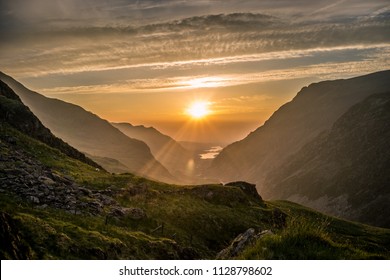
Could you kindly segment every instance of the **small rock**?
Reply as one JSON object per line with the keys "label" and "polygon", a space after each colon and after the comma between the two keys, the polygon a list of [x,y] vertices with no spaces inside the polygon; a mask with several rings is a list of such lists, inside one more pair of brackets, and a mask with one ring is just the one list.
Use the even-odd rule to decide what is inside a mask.
{"label": "small rock", "polygon": [[246,232],[239,235],[235,238],[229,246],[218,253],[216,258],[219,259],[229,259],[238,255],[249,246],[253,244],[259,239],[267,235],[269,235],[273,234],[271,230],[264,230],[257,234],[256,235],[256,230],[252,228],[249,228]]}
{"label": "small rock", "polygon": [[39,204],[40,202],[39,198],[35,196],[30,196],[29,198],[31,202],[36,203],[34,204]]}
{"label": "small rock", "polygon": [[207,193],[205,197],[207,199],[205,200],[210,200],[214,197],[214,193],[211,191]]}
{"label": "small rock", "polygon": [[38,178],[43,184],[48,185],[53,185],[55,184],[54,180],[53,180],[49,178],[44,176],[41,176]]}
{"label": "small rock", "polygon": [[144,210],[140,208],[122,208],[125,214],[125,215],[129,216],[133,219],[138,220],[146,217],[146,214]]}

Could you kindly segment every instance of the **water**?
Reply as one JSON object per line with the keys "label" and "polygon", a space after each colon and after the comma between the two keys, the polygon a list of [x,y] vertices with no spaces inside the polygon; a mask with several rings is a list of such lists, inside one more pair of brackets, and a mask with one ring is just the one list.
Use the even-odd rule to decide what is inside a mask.
{"label": "water", "polygon": [[200,158],[203,159],[212,159],[216,157],[221,151],[223,148],[220,146],[214,146],[209,149],[205,150],[204,151],[204,152],[200,154]]}

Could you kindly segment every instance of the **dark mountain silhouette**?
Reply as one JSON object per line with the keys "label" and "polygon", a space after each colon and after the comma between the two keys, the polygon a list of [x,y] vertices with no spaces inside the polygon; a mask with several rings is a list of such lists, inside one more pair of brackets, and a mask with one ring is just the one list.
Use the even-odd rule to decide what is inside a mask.
{"label": "dark mountain silhouette", "polygon": [[95,160],[109,171],[113,171],[110,164],[106,165],[106,160],[99,161],[99,158],[109,158],[114,159],[125,165],[129,171],[156,179],[170,182],[174,181],[174,177],[153,157],[148,146],[144,142],[134,139],[128,137],[115,128],[108,122],[100,118],[96,115],[83,109],[79,106],[56,99],[48,98],[28,89],[21,84],[5,74],[0,72],[0,79],[10,87],[42,122],[47,127],[57,136],[79,150],[96,157]]}
{"label": "dark mountain silhouette", "polygon": [[272,193],[272,187],[265,184],[264,180],[269,173],[277,169],[289,157],[324,131],[330,129],[334,122],[352,106],[373,94],[388,91],[390,87],[390,71],[384,71],[349,79],[319,82],[303,88],[293,100],[280,107],[263,125],[243,139],[230,145],[223,149],[213,162],[208,174],[223,181],[245,180],[256,184],[259,191],[266,198],[279,198],[278,193]]}
{"label": "dark mountain silhouette", "polygon": [[193,160],[193,155],[172,138],[163,134],[153,127],[146,127],[142,125],[134,126],[129,123],[110,123],[116,128],[129,137],[143,141],[149,146],[154,157],[166,167],[170,172],[170,173],[183,180],[190,180],[193,175],[188,166]]}
{"label": "dark mountain silhouette", "polygon": [[0,80],[0,120],[7,123],[21,132],[26,134],[50,146],[59,150],[68,156],[88,164],[97,168],[102,168],[97,164],[85,156],[85,155],[53,135],[50,130],[46,128],[34,114],[30,111],[28,107],[23,104],[21,100],[8,85]]}
{"label": "dark mountain silhouette", "polygon": [[390,204],[390,141],[390,91],[382,94],[374,94],[351,108],[337,120],[330,130],[321,134],[295,154],[285,160],[281,167],[275,170],[268,175],[265,181],[267,188],[262,191],[269,196],[286,199],[307,205],[327,213],[370,224],[383,227],[390,227],[390,218],[387,209]]}

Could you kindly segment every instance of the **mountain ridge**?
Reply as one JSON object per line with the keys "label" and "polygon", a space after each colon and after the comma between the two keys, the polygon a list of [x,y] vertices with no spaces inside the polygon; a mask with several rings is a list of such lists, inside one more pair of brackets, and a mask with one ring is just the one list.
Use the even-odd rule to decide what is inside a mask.
{"label": "mountain ridge", "polygon": [[378,226],[390,228],[390,218],[384,210],[390,203],[390,190],[388,186],[390,179],[388,172],[390,168],[390,157],[388,139],[390,139],[390,91],[379,94],[374,94],[353,106],[335,122],[331,129],[321,134],[292,155],[276,170],[268,174],[266,178],[267,185],[273,187],[268,191],[273,194],[277,193],[279,198],[285,199],[307,205],[325,213]]}
{"label": "mountain ridge", "polygon": [[251,182],[256,184],[260,193],[265,188],[264,181],[267,173],[278,167],[285,158],[296,151],[323,131],[329,128],[346,110],[366,97],[376,92],[383,92],[390,88],[390,71],[382,71],[352,78],[315,83],[301,89],[293,99],[280,107],[265,123],[243,139],[225,147],[213,161],[209,173],[210,177],[218,178],[223,181],[242,180]]}
{"label": "mountain ridge", "polygon": [[[0,79],[6,83],[20,96],[22,100],[41,121],[46,126],[58,137],[66,141],[71,145],[84,152],[93,156],[97,156],[96,159],[103,158],[112,158],[117,160],[128,167],[128,171],[153,178],[171,182],[176,180],[153,156],[148,146],[142,141],[130,138],[96,115],[83,109],[82,107],[56,99],[46,97],[30,90],[12,78],[0,72]],[[99,162],[110,171],[111,165],[104,166],[105,161]]]}
{"label": "mountain ridge", "polygon": [[1,109],[0,117],[5,121],[11,123],[13,127],[22,132],[27,133],[32,137],[60,150],[65,154],[71,157],[94,167],[102,169],[102,167],[94,162],[83,154],[58,138],[52,135],[50,130],[43,126],[39,119],[34,116],[27,106],[23,105],[21,100],[11,89],[7,84],[0,80],[0,97],[5,97],[0,104]]}
{"label": "mountain ridge", "polygon": [[116,128],[129,137],[143,141],[149,146],[154,157],[160,162],[174,175],[182,180],[182,182],[191,182],[195,180],[193,172],[189,167],[190,163],[194,161],[194,156],[179,143],[169,136],[162,133],[153,127],[146,127],[142,125],[135,126],[129,123],[121,122],[123,123],[110,123]]}

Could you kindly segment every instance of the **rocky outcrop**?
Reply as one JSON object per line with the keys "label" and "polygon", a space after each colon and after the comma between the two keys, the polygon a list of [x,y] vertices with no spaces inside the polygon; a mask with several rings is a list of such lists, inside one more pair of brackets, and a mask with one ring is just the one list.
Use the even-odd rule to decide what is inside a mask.
{"label": "rocky outcrop", "polygon": [[218,253],[216,258],[219,259],[229,259],[233,258],[237,256],[243,251],[247,248],[251,246],[258,240],[264,236],[268,235],[273,234],[271,230],[256,231],[254,228],[249,228],[247,231],[237,236],[228,247],[224,249],[220,252]]}
{"label": "rocky outcrop", "polygon": [[74,214],[82,214],[95,215],[102,214],[104,210],[108,211],[113,207],[119,207],[115,199],[113,198],[114,192],[109,189],[103,190],[91,190],[78,184],[69,176],[64,176],[57,173],[46,167],[23,151],[16,148],[12,144],[2,137],[0,140],[0,149],[4,151],[13,151],[8,153],[5,152],[0,155],[0,192],[15,196],[29,202],[35,207],[42,208],[51,207],[65,210]]}
{"label": "rocky outcrop", "polygon": [[226,184],[226,186],[231,186],[240,188],[245,193],[253,197],[262,201],[262,198],[257,191],[256,186],[255,184],[251,184],[243,181],[238,181],[236,182],[231,182]]}

